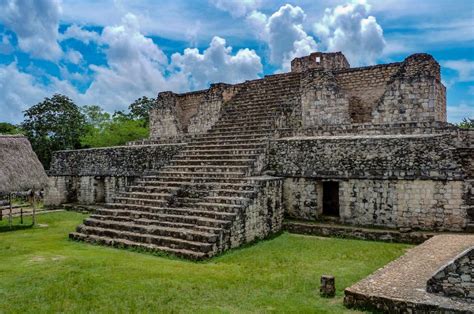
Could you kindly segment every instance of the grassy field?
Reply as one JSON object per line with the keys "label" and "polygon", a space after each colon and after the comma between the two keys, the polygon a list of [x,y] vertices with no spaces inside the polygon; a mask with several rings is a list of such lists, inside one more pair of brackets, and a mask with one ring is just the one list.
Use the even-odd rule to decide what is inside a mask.
{"label": "grassy field", "polygon": [[[337,313],[350,312],[342,306],[343,289],[404,253],[408,245],[323,238],[285,234],[249,247],[232,251],[206,262],[197,263],[70,241],[67,236],[85,216],[77,213],[63,212],[38,216],[39,227],[0,233],[0,313],[101,312],[114,313],[137,312],[152,312],[237,313],[248,312]],[[322,274],[336,275],[337,295],[334,299],[319,298],[319,279]]]}

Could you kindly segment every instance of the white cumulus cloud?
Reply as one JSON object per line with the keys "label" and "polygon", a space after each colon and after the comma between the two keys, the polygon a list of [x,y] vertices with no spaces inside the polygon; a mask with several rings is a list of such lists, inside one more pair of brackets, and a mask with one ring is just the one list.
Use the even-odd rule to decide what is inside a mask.
{"label": "white cumulus cloud", "polygon": [[211,0],[209,1],[219,9],[225,11],[229,13],[234,17],[241,17],[246,15],[250,12],[257,9],[261,4],[261,0]]}
{"label": "white cumulus cloud", "polygon": [[376,59],[382,54],[386,44],[384,39],[382,27],[377,22],[375,17],[369,15],[370,7],[365,0],[359,0],[344,5],[340,5],[333,9],[326,9],[322,20],[318,23],[314,23],[314,31],[328,51],[342,51],[346,56],[352,65],[363,65],[375,63]]}
{"label": "white cumulus cloud", "polygon": [[42,100],[45,97],[50,96],[54,93],[62,93],[74,97],[77,91],[66,81],[60,81],[54,77],[50,77],[51,83],[46,85],[37,80],[34,75],[19,70],[16,62],[13,62],[8,65],[0,65],[0,121],[9,121],[17,123],[23,120],[23,111]]}
{"label": "white cumulus cloud", "polygon": [[459,59],[461,60],[451,60],[441,61],[442,66],[455,71],[457,72],[457,76],[455,79],[456,82],[465,82],[474,81],[474,61],[472,61],[464,59]]}
{"label": "white cumulus cloud", "polygon": [[262,65],[261,60],[254,50],[246,49],[239,49],[236,54],[232,56],[232,47],[226,45],[225,39],[218,37],[214,37],[211,42],[208,48],[201,53],[195,48],[188,48],[184,50],[183,54],[177,53],[172,55],[171,69],[175,70],[177,75],[183,75],[189,80],[191,89],[198,88],[203,88],[212,82],[236,83],[249,79],[256,79],[262,71]]}
{"label": "white cumulus cloud", "polygon": [[290,63],[293,58],[307,55],[317,50],[317,45],[315,40],[311,35],[307,34],[303,27],[303,23],[306,19],[306,15],[302,8],[290,4],[286,4],[277,11],[268,17],[260,11],[254,11],[247,16],[247,19],[254,28],[260,30],[258,37],[267,43],[270,51],[270,63],[281,66],[283,70],[289,70]]}
{"label": "white cumulus cloud", "polygon": [[96,42],[100,39],[100,34],[96,32],[93,31],[89,31],[75,24],[74,24],[70,26],[69,26],[64,33],[60,36],[61,40],[64,40],[72,38],[80,41],[86,44],[88,44],[91,42]]}
{"label": "white cumulus cloud", "polygon": [[73,49],[69,49],[66,53],[65,56],[65,60],[73,64],[80,64],[83,60],[83,55],[78,51]]}
{"label": "white cumulus cloud", "polygon": [[59,18],[61,10],[60,5],[58,0],[0,0],[0,20],[6,27],[14,32],[17,36],[20,49],[34,57],[49,60],[57,60],[62,56],[62,51],[57,41],[58,37],[58,32]]}

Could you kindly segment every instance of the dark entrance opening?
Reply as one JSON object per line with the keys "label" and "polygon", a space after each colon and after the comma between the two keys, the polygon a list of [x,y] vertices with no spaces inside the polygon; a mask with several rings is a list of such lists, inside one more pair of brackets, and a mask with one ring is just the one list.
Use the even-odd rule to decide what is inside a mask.
{"label": "dark entrance opening", "polygon": [[103,177],[95,177],[94,188],[95,195],[94,200],[95,203],[105,203],[105,178]]}
{"label": "dark entrance opening", "polygon": [[335,216],[339,217],[339,182],[323,182],[323,215],[331,216]]}

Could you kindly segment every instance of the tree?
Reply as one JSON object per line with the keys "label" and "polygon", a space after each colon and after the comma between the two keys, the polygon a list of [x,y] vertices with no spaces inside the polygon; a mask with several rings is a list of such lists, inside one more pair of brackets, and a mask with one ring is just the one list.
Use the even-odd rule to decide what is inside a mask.
{"label": "tree", "polygon": [[104,147],[122,145],[126,144],[128,142],[141,139],[148,137],[148,128],[143,125],[143,120],[133,120],[127,115],[120,112],[116,112],[111,120],[106,122],[99,128],[95,127],[82,137],[81,140],[82,145],[88,147]]}
{"label": "tree", "polygon": [[474,119],[468,118],[464,118],[463,121],[458,124],[459,127],[462,128],[469,129],[473,129],[474,127]]}
{"label": "tree", "polygon": [[16,126],[12,124],[5,122],[0,122],[0,134],[21,134],[21,130]]}
{"label": "tree", "polygon": [[86,121],[78,106],[74,104],[72,100],[63,95],[55,94],[50,98],[46,98],[41,102],[33,106],[24,112],[25,119],[22,125],[22,127],[30,141],[34,150],[45,168],[49,169],[52,152],[57,150],[74,149],[81,148],[80,138],[86,133]]}
{"label": "tree", "polygon": [[91,105],[87,106],[82,106],[81,111],[85,117],[86,121],[88,125],[99,129],[103,127],[105,123],[109,122],[110,120],[110,114],[104,111],[100,106],[96,105]]}
{"label": "tree", "polygon": [[152,98],[149,98],[145,96],[144,96],[140,98],[139,98],[132,103],[129,107],[131,118],[135,120],[143,120],[145,126],[149,126],[149,112],[154,105],[156,100]]}

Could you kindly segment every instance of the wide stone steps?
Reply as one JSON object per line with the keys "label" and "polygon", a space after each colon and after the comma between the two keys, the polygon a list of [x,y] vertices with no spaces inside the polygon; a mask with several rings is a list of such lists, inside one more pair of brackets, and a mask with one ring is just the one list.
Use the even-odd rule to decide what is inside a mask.
{"label": "wide stone steps", "polygon": [[111,217],[108,219],[113,219],[113,217],[123,217],[123,219],[132,219],[136,220],[143,219],[155,221],[155,223],[168,224],[181,224],[190,225],[201,228],[207,228],[210,230],[228,228],[231,224],[230,220],[219,219],[181,214],[171,214],[155,213],[146,211],[134,210],[110,209],[100,208],[95,213],[96,216],[101,216]]}
{"label": "wide stone steps", "polygon": [[211,150],[215,149],[230,150],[240,150],[257,149],[261,149],[265,147],[265,143],[251,143],[245,142],[247,143],[235,143],[213,144],[202,144],[202,143],[198,145],[194,144],[190,144],[187,146],[187,150]]}
{"label": "wide stone steps", "polygon": [[251,133],[248,135],[261,134],[268,137],[271,132],[268,132],[269,129],[271,129],[271,124],[268,120],[261,123],[253,123],[248,120],[242,120],[240,121],[232,121],[218,124],[212,127],[207,136],[214,136],[222,134],[229,133],[233,135],[238,134],[242,134],[245,132]]}
{"label": "wide stone steps", "polygon": [[[232,205],[247,205],[249,202],[249,198],[245,197],[227,196],[208,196],[203,199],[208,203],[219,204],[219,205],[223,204]],[[197,204],[203,204],[198,202]]]}
{"label": "wide stone steps", "polygon": [[77,233],[117,239],[122,239],[131,241],[151,244],[162,247],[167,247],[173,249],[182,249],[196,252],[207,253],[211,253],[214,248],[214,244],[180,239],[168,236],[162,236],[139,233],[108,228],[103,228],[96,226],[90,226],[80,225],[77,229]]}
{"label": "wide stone steps", "polygon": [[156,206],[168,206],[169,203],[168,200],[158,199],[141,198],[135,197],[120,197],[120,196],[114,198],[114,202],[118,204],[125,205],[135,205]]}
{"label": "wide stone steps", "polygon": [[170,166],[212,166],[210,165],[217,166],[250,166],[254,163],[255,159],[245,159],[241,158],[229,159],[216,159],[215,157],[212,159],[207,159],[203,158],[197,159],[198,158],[192,159],[174,159],[170,161]]}
{"label": "wide stone steps", "polygon": [[195,146],[200,145],[237,145],[244,144],[242,145],[249,144],[257,144],[264,145],[265,143],[265,139],[263,138],[257,138],[253,139],[216,139],[210,140],[194,141],[190,143]]}
{"label": "wide stone steps", "polygon": [[222,135],[208,134],[197,138],[193,138],[190,143],[196,143],[212,141],[218,141],[220,142],[230,140],[234,140],[259,139],[266,138],[269,136],[266,134],[258,133],[255,133],[251,134],[238,134]]}
{"label": "wide stone steps", "polygon": [[212,190],[208,193],[210,197],[222,197],[220,196],[229,197],[238,197],[251,198],[256,193],[255,190],[245,190],[227,189],[224,188],[220,189],[216,189]]}
{"label": "wide stone steps", "polygon": [[255,107],[253,104],[253,106],[249,106],[242,104],[235,104],[229,105],[224,109],[223,116],[239,116],[246,113],[256,114],[268,112],[277,112],[282,110],[285,106],[278,102],[278,103],[273,104],[268,106]]}
{"label": "wide stone steps", "polygon": [[141,177],[115,198],[113,203],[106,204],[98,210],[71,234],[71,238],[114,246],[139,248],[154,251],[160,251],[196,260],[210,257],[230,247],[231,243],[231,232],[238,236],[242,234],[241,226],[233,226],[234,222],[254,199],[260,186],[259,179],[250,177],[259,165],[258,161],[263,157],[269,139],[274,133],[275,120],[288,111],[299,96],[300,82],[298,72],[282,75],[267,76],[263,79],[246,82],[232,100],[226,104],[222,115],[207,133],[185,137],[185,148],[167,164],[158,171]]}
{"label": "wide stone steps", "polygon": [[208,178],[212,179],[223,178],[243,178],[245,174],[244,172],[230,172],[232,171],[225,172],[221,172],[199,171],[171,171],[173,170],[168,171],[162,170],[160,173],[161,178],[166,178],[168,181],[171,177],[175,180],[178,178],[183,178],[187,180],[196,179],[201,179]]}
{"label": "wide stone steps", "polygon": [[238,126],[227,127],[211,128],[211,130],[209,130],[207,134],[215,136],[221,135],[226,136],[230,135],[247,134],[259,134],[263,136],[269,136],[274,133],[274,130],[268,127],[258,126],[251,125],[251,126],[244,127],[237,125]]}
{"label": "wide stone steps", "polygon": [[[211,210],[218,207],[211,207],[201,206],[198,208],[189,208],[167,207],[160,207],[144,205],[132,204],[125,204],[109,203],[111,204],[106,204],[105,208],[112,209],[129,210],[133,210],[154,213],[174,215],[190,216],[203,217],[221,220],[233,220],[236,214],[232,211],[225,211]],[[211,209],[205,209],[210,207]]]}
{"label": "wide stone steps", "polygon": [[157,193],[164,193],[173,194],[180,190],[180,186],[176,186],[160,185],[156,186],[150,185],[152,186],[144,185],[131,185],[126,188],[127,193],[128,192],[136,192]]}
{"label": "wide stone steps", "polygon": [[267,112],[260,114],[245,114],[237,116],[232,115],[227,116],[223,116],[220,120],[215,126],[216,127],[227,124],[230,125],[236,125],[241,123],[252,124],[256,124],[273,121],[279,114],[275,112]]}
{"label": "wide stone steps", "polygon": [[146,186],[150,187],[155,186],[160,186],[164,185],[167,186],[196,185],[201,185],[206,184],[212,186],[222,186],[226,185],[230,186],[233,185],[245,187],[248,186],[254,186],[254,183],[243,178],[224,178],[202,177],[197,178],[175,177],[156,176],[152,177],[141,178],[134,183],[140,186]]}
{"label": "wide stone steps", "polygon": [[207,199],[206,197],[206,201],[201,202],[197,202],[193,204],[196,208],[208,211],[220,212],[220,213],[224,212],[229,213],[236,213],[244,207],[244,206],[248,203],[243,200],[239,203],[241,204],[231,203],[221,203],[213,202],[213,199]]}
{"label": "wide stone steps", "polygon": [[177,239],[187,240],[189,241],[206,242],[211,243],[217,241],[218,237],[215,233],[203,232],[196,231],[191,229],[183,228],[168,227],[148,224],[146,225],[142,224],[138,224],[132,221],[123,221],[100,219],[89,218],[84,221],[84,225],[91,227],[96,227],[143,234],[170,237]]}
{"label": "wide stone steps", "polygon": [[139,218],[133,218],[129,216],[123,216],[101,215],[94,214],[90,216],[91,219],[100,220],[110,221],[125,222],[129,222],[140,225],[153,226],[158,226],[167,228],[182,229],[187,229],[198,232],[202,233],[206,233],[219,234],[225,231],[223,228],[215,227],[202,226],[195,223],[189,223],[169,221],[164,221],[155,219]]}
{"label": "wide stone steps", "polygon": [[221,166],[217,165],[173,165],[162,168],[165,170],[159,173],[165,173],[169,174],[169,172],[173,172],[178,173],[182,172],[199,173],[221,174],[222,173],[238,173],[242,175],[247,174],[249,170],[249,166],[245,165],[225,165]]}
{"label": "wide stone steps", "polygon": [[114,247],[136,249],[153,252],[161,252],[172,255],[188,259],[195,260],[202,260],[209,257],[209,254],[183,249],[178,249],[146,243],[138,242],[116,237],[100,236],[92,234],[86,234],[78,232],[73,232],[69,234],[70,239],[91,243],[110,246]]}
{"label": "wide stone steps", "polygon": [[170,162],[193,161],[217,161],[236,160],[243,161],[252,162],[260,155],[256,153],[250,154],[218,154],[218,150],[216,154],[206,154],[199,150],[198,153],[192,154],[183,154],[183,151]]}
{"label": "wide stone steps", "polygon": [[117,198],[135,198],[144,199],[163,200],[169,200],[173,195],[166,193],[153,193],[147,192],[131,191],[129,192],[121,192]]}
{"label": "wide stone steps", "polygon": [[214,156],[218,156],[223,158],[227,158],[229,156],[252,156],[259,155],[263,152],[263,148],[247,149],[240,149],[234,148],[236,149],[206,149],[208,150],[202,149],[203,150],[187,149],[180,152],[179,157],[185,157]]}

